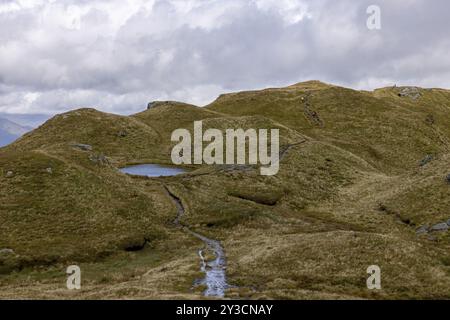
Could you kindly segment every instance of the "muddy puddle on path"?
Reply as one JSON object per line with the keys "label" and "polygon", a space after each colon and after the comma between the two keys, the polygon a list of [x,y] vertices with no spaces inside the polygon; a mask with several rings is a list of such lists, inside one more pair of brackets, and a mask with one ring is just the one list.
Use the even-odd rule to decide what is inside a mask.
{"label": "muddy puddle on path", "polygon": [[[205,248],[201,249],[198,253],[201,261],[201,271],[205,274],[204,278],[195,281],[194,285],[205,285],[206,289],[204,292],[204,296],[211,297],[218,297],[223,298],[225,294],[225,290],[229,287],[226,280],[226,259],[223,247],[222,246],[219,241],[208,238],[189,229],[188,227],[181,225],[180,220],[185,211],[182,201],[165,186],[166,191],[177,207],[177,216],[174,222],[177,226],[181,228],[186,232],[199,239],[205,244]],[[211,253],[215,257],[212,259],[208,259],[207,256]]]}

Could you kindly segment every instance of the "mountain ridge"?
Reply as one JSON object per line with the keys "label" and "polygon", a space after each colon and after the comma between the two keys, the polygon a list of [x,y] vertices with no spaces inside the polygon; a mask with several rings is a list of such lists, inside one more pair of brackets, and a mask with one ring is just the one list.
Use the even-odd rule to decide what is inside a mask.
{"label": "mountain ridge", "polygon": [[7,119],[1,118],[0,119],[0,147],[1,147],[10,143],[17,139],[24,134],[32,130],[32,127],[22,126],[14,122]]}
{"label": "mountain ridge", "polygon": [[[449,298],[450,232],[434,232],[431,227],[448,220],[450,187],[446,180],[450,163],[450,92],[437,90],[390,88],[375,92],[358,91],[313,81],[282,88],[236,93],[218,99],[204,108],[176,102],[167,102],[130,116],[122,116],[84,108],[57,115],[12,144],[0,149],[0,186],[4,191],[0,196],[0,235],[0,248],[13,249],[14,255],[0,257],[0,284],[6,286],[0,297],[37,295],[54,298],[61,278],[57,270],[67,263],[80,264],[86,275],[86,291],[77,294],[78,299],[91,296],[117,298],[124,294],[128,297],[166,297],[199,298],[202,288],[189,291],[199,274],[197,252],[201,244],[172,225],[178,210],[167,195],[167,186],[183,202],[186,211],[179,223],[191,226],[193,231],[221,241],[227,257],[227,277],[236,288],[227,290],[226,297],[297,299],[311,297],[348,297],[381,299],[404,298]],[[203,128],[279,128],[281,144],[280,172],[274,176],[263,178],[253,166],[189,166],[190,171],[180,176],[161,178],[147,178],[124,175],[117,168],[136,163],[157,163],[170,165],[171,132],[178,128],[193,130],[193,121],[203,121]],[[368,292],[365,286],[366,268],[374,263],[382,266],[385,284],[381,292]],[[21,286],[31,281],[42,293],[22,291]]]}

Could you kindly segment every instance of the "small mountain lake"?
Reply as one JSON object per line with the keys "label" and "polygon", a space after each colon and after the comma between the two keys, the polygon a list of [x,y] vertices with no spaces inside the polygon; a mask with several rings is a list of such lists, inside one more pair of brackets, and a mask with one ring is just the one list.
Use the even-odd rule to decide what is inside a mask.
{"label": "small mountain lake", "polygon": [[133,165],[118,169],[123,173],[134,175],[145,176],[150,177],[173,176],[188,172],[187,170],[179,167],[155,164],[142,164],[138,165]]}

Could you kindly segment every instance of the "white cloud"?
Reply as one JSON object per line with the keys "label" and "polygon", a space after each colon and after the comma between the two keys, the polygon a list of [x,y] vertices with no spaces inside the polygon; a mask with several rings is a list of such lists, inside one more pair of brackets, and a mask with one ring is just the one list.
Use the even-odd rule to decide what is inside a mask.
{"label": "white cloud", "polygon": [[450,70],[447,12],[450,6],[446,0],[434,0],[432,7],[426,0],[410,0],[404,5],[396,1],[378,0],[382,10],[383,28],[379,32],[366,29],[366,8],[372,1],[330,0],[167,0],[93,0],[17,1],[0,1],[0,112],[21,113],[55,113],[82,106],[93,106],[105,111],[128,113],[142,110],[149,101],[159,99],[175,99],[202,105],[209,102],[221,92],[284,85],[313,78],[334,83],[368,89],[393,83],[448,87]]}
{"label": "white cloud", "polygon": [[268,12],[272,12],[275,10],[283,19],[287,24],[292,24],[297,23],[306,18],[312,18],[312,13],[308,9],[308,5],[305,1],[289,0],[255,0],[257,7]]}

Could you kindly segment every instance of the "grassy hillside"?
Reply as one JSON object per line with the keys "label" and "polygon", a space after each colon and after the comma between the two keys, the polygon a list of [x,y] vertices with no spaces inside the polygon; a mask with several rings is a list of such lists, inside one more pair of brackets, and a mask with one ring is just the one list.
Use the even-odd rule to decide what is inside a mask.
{"label": "grassy hillside", "polygon": [[[180,222],[192,230],[222,242],[227,258],[227,276],[231,285],[226,297],[302,299],[321,298],[450,298],[450,239],[448,231],[432,230],[433,226],[450,220],[449,201],[450,185],[445,178],[449,174],[450,92],[445,90],[395,87],[366,92],[348,89],[312,81],[287,87],[223,95],[205,108],[174,102],[155,102],[150,109],[129,117],[107,114],[91,109],[79,109],[55,117],[9,146],[0,150],[0,248],[10,249],[0,254],[0,297],[85,298],[201,298],[201,288],[193,287],[194,280],[201,276],[197,252],[202,243],[173,224],[178,210],[166,190],[170,190],[184,205],[185,213]],[[170,163],[171,132],[179,127],[192,130],[194,121],[203,120],[203,128],[279,128],[281,133],[280,170],[276,176],[260,176],[257,166],[193,166],[190,172],[179,176],[162,178],[131,177],[119,172],[117,167],[134,163]],[[79,263],[84,273],[83,290],[76,292],[65,291],[65,265]],[[366,287],[366,268],[374,263],[382,267],[383,291],[369,291]]]}
{"label": "grassy hillside", "polygon": [[382,171],[389,173],[401,173],[413,167],[428,154],[437,154],[449,151],[449,130],[447,125],[450,121],[450,93],[446,91],[439,91],[431,97],[432,91],[428,92],[416,101],[407,97],[401,98],[394,94],[387,98],[379,93],[363,92],[323,84],[316,82],[309,82],[284,88],[224,95],[208,106],[208,109],[236,116],[251,115],[256,114],[265,116],[315,139],[333,144],[358,155]]}
{"label": "grassy hillside", "polygon": [[131,117],[120,116],[101,112],[94,109],[79,109],[58,115],[49,120],[35,130],[25,135],[15,143],[7,147],[6,151],[19,152],[40,149],[69,155],[75,149],[79,149],[74,145],[83,144],[90,145],[94,152],[110,157],[112,161],[121,162],[128,162],[139,159],[160,159],[166,157],[160,152],[161,137],[156,130],[142,122],[138,121]]}

